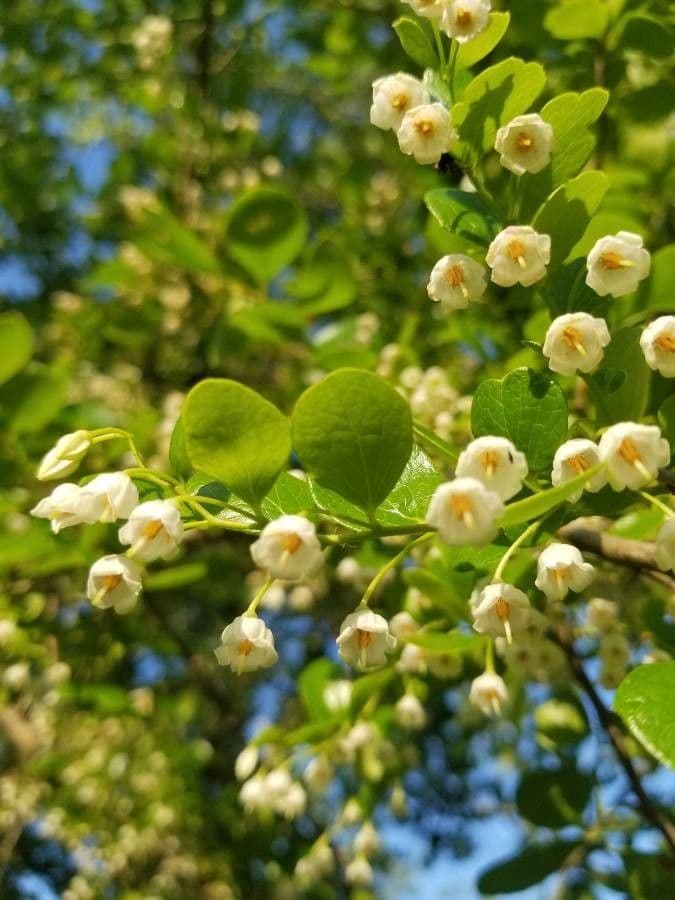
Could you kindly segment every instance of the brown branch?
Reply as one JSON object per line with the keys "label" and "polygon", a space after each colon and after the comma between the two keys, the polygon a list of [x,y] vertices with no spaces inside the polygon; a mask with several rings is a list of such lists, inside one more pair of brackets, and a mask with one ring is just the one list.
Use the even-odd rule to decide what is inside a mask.
{"label": "brown branch", "polygon": [[213,37],[213,33],[215,22],[215,18],[213,4],[213,0],[203,0],[202,11],[202,31],[197,50],[198,68],[198,79],[202,95],[206,97],[209,90],[211,71],[211,64]]}
{"label": "brown branch", "polygon": [[599,722],[607,734],[620,764],[626,775],[644,816],[652,825],[660,831],[672,854],[675,855],[675,826],[653,803],[644,788],[626,746],[625,735],[621,721],[612,711],[605,706],[592,681],[588,676],[580,659],[574,649],[571,636],[565,626],[558,626],[556,632],[557,640],[565,654],[572,672],[576,680],[586,693],[597,715]]}

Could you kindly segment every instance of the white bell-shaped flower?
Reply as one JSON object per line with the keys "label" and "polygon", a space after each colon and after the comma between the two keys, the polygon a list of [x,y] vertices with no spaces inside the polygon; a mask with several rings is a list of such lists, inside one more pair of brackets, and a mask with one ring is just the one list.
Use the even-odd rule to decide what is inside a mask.
{"label": "white bell-shaped flower", "polygon": [[370,123],[381,129],[398,131],[405,114],[411,109],[429,102],[429,94],[421,81],[406,73],[401,72],[379,78],[372,84],[373,100],[370,112]]}
{"label": "white bell-shaped flower", "polygon": [[528,475],[528,465],[525,455],[508,439],[498,436],[483,436],[472,441],[461,453],[457,462],[456,473],[457,477],[469,477],[477,479],[504,501],[508,500],[521,490],[524,478]]}
{"label": "white bell-shaped flower", "polygon": [[96,561],[90,569],[87,582],[87,596],[93,605],[103,609],[113,608],[118,614],[125,614],[132,610],[135,606],[142,587],[142,581],[141,570],[135,562],[127,557],[120,555],[115,554],[105,556]]}
{"label": "white bell-shaped flower", "polygon": [[521,591],[512,585],[504,583],[494,583],[488,585],[480,592],[477,603],[473,609],[473,626],[476,631],[494,637],[505,635],[508,643],[512,643],[512,636],[521,634],[529,620],[531,609],[528,597]]}
{"label": "white bell-shaped flower", "polygon": [[667,378],[675,378],[675,315],[660,316],[650,323],[643,331],[640,340],[640,345],[646,361],[649,367]]}
{"label": "white bell-shaped flower", "polygon": [[504,506],[499,496],[475,478],[465,477],[439,485],[432,497],[425,520],[438,530],[439,536],[444,543],[454,546],[467,544],[476,546],[489,543],[498,531],[497,521],[504,514]]}
{"label": "white bell-shaped flower", "polygon": [[147,562],[160,558],[170,558],[176,551],[178,546],[183,539],[184,531],[179,511],[174,503],[164,500],[151,500],[141,504],[132,511],[127,522],[119,531],[119,539],[122,544],[131,545],[131,553],[140,560]]}
{"label": "white bell-shaped flower", "polygon": [[529,286],[542,279],[546,274],[546,267],[550,260],[551,239],[548,235],[540,234],[529,226],[508,226],[495,237],[489,246],[486,260],[492,271],[492,281],[503,287],[509,287],[519,283],[524,286]]}
{"label": "white bell-shaped flower", "polygon": [[499,715],[508,698],[508,692],[505,683],[501,677],[495,673],[486,671],[471,682],[469,701],[486,715]]}
{"label": "white bell-shaped flower", "polygon": [[304,771],[303,776],[305,782],[310,791],[315,794],[323,794],[334,779],[335,775],[335,771],[333,766],[327,756],[323,754],[319,754],[311,759]]}
{"label": "white bell-shaped flower", "polygon": [[577,548],[568,544],[558,543],[551,543],[539,554],[537,576],[534,585],[551,599],[562,600],[567,594],[569,590],[579,593],[585,590],[594,578],[594,570],[592,565],[585,562],[581,553]]}
{"label": "white bell-shaped flower", "polygon": [[[560,486],[572,480],[600,463],[600,455],[598,445],[589,439],[580,438],[567,441],[562,444],[555,453],[551,478],[553,486]],[[585,485],[568,498],[570,502],[578,502],[584,490],[594,493],[602,489],[607,482],[606,472],[603,467],[585,483]]]}
{"label": "white bell-shaped flower", "polygon": [[395,706],[395,720],[401,727],[407,730],[420,730],[425,727],[427,720],[427,716],[424,707],[420,701],[414,694],[406,693],[398,700]]}
{"label": "white bell-shaped flower", "polygon": [[237,780],[244,781],[250,777],[258,766],[260,755],[258,747],[254,745],[249,745],[240,752],[235,760],[234,769]]}
{"label": "white bell-shaped flower", "polygon": [[605,319],[596,318],[586,313],[580,312],[561,315],[553,320],[547,331],[543,347],[543,354],[549,359],[549,367],[552,371],[566,375],[571,375],[578,371],[585,373],[590,373],[596,370],[604,356],[604,349],[609,343],[611,338]]}
{"label": "white bell-shaped flower", "polygon": [[342,659],[350,665],[359,667],[364,671],[384,665],[386,661],[386,656],[395,649],[397,641],[391,633],[386,619],[365,606],[348,615],[342,623],[337,641],[338,650]]}
{"label": "white bell-shaped flower", "polygon": [[328,683],[324,688],[322,696],[326,705],[331,712],[336,713],[346,710],[350,705],[353,686],[351,681],[344,679],[339,679]]}
{"label": "white bell-shaped flower", "polygon": [[474,301],[482,297],[487,287],[487,277],[485,268],[466,254],[451,254],[443,257],[433,267],[427,287],[428,296],[433,300],[440,302],[445,310],[452,311],[466,308],[470,301]]}
{"label": "white bell-shaped flower", "polygon": [[301,784],[297,782],[292,782],[285,794],[277,799],[275,806],[276,811],[282,815],[286,819],[290,821],[302,815],[305,811],[307,803],[307,795],[305,790]]}
{"label": "white bell-shaped flower", "polygon": [[410,613],[404,610],[392,616],[389,627],[392,634],[398,639],[404,639],[416,633],[419,629],[419,625]]}
{"label": "white bell-shaped flower", "polygon": [[439,19],[442,15],[446,0],[402,0],[402,2],[410,6],[415,13],[420,16],[431,19]]}
{"label": "white bell-shaped flower", "polygon": [[290,581],[296,581],[316,574],[323,564],[324,558],[314,524],[304,517],[296,515],[284,515],[266,524],[258,539],[251,545],[250,552],[255,564],[265,570],[274,578]]}
{"label": "white bell-shaped flower", "polygon": [[97,476],[85,485],[85,490],[99,500],[100,508],[98,522],[112,522],[118,519],[128,519],[132,512],[139,504],[139,496],[137,488],[129,476],[122,472],[106,473]]}
{"label": "white bell-shaped flower", "polygon": [[500,155],[500,165],[519,176],[525,173],[537,173],[544,169],[550,162],[553,140],[553,128],[536,113],[518,116],[497,131],[495,149]]}
{"label": "white bell-shaped flower", "polygon": [[613,425],[604,432],[599,443],[599,451],[601,460],[606,466],[608,481],[615,491],[626,489],[639,490],[656,478],[659,469],[669,464],[671,454],[668,441],[664,439],[658,426],[626,422]]}
{"label": "white bell-shaped flower", "polygon": [[214,651],[219,665],[228,666],[238,675],[274,665],[278,659],[272,632],[258,616],[245,614],[238,617],[223,630],[221,637],[221,645]]}
{"label": "white bell-shaped flower", "polygon": [[436,102],[419,105],[407,111],[397,132],[399,147],[404,154],[413,156],[419,164],[432,164],[437,162],[443,153],[447,151],[456,136],[451,124],[450,112],[440,103]]}
{"label": "white bell-shaped flower", "polygon": [[586,284],[600,296],[610,295],[620,297],[635,291],[640,281],[650,275],[651,259],[649,252],[644,248],[642,237],[631,232],[621,231],[615,235],[602,237],[594,245],[587,258],[587,270]]}
{"label": "white bell-shaped flower", "polygon": [[491,5],[490,0],[444,0],[441,21],[441,30],[460,44],[470,41],[479,35],[489,25]]}
{"label": "white bell-shaped flower", "polygon": [[248,813],[253,811],[269,808],[270,804],[265,785],[265,778],[260,774],[258,774],[244,782],[239,793],[239,801]]}
{"label": "white bell-shaped flower", "polygon": [[50,519],[52,531],[56,534],[64,528],[84,523],[91,524],[98,520],[99,504],[96,498],[86,490],[73,483],[64,483],[57,486],[48,497],[44,498],[30,511],[34,517]]}
{"label": "white bell-shaped flower", "polygon": [[54,480],[65,477],[77,469],[80,462],[91,446],[91,439],[88,431],[78,430],[61,437],[53,448],[43,457],[37,472],[37,478],[42,481]]}
{"label": "white bell-shaped flower", "polygon": [[365,856],[356,856],[345,868],[344,874],[347,884],[360,887],[367,887],[372,883],[374,875],[372,868]]}
{"label": "white bell-shaped flower", "polygon": [[372,857],[379,850],[380,842],[378,833],[371,821],[365,821],[355,836],[353,847],[356,854]]}
{"label": "white bell-shaped flower", "polygon": [[601,597],[591,598],[588,604],[587,611],[587,620],[589,625],[593,628],[599,631],[608,631],[616,625],[618,618],[619,609],[616,602]]}
{"label": "white bell-shaped flower", "polygon": [[675,517],[670,517],[664,523],[659,530],[656,541],[655,552],[655,557],[658,567],[665,571],[671,570],[675,573]]}

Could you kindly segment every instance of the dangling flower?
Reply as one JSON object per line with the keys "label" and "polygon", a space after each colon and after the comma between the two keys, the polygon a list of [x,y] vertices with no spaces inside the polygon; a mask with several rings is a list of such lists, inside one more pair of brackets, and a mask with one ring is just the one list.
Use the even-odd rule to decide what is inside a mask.
{"label": "dangling flower", "polygon": [[451,125],[450,113],[441,103],[434,102],[420,105],[407,111],[397,132],[399,147],[404,154],[413,156],[419,164],[435,164],[444,152],[448,150],[456,135]]}
{"label": "dangling flower", "polygon": [[304,813],[307,803],[307,795],[305,790],[299,782],[292,782],[285,794],[277,799],[275,806],[276,811],[289,821],[293,820]]}
{"label": "dangling flower", "polygon": [[420,730],[425,727],[427,720],[426,713],[424,707],[418,698],[414,694],[406,693],[397,702],[395,708],[395,721],[403,728],[409,730]]}
{"label": "dangling flower", "polygon": [[254,745],[249,745],[242,750],[238,755],[235,761],[234,769],[237,780],[244,781],[251,777],[258,765],[260,756],[258,747]]}
{"label": "dangling flower", "polygon": [[638,491],[656,478],[659,468],[667,466],[670,460],[670,448],[667,440],[662,437],[658,426],[651,426],[628,422],[614,424],[604,432],[599,443],[600,460],[605,464],[609,483],[616,492],[626,488]]}
{"label": "dangling flower", "polygon": [[50,519],[52,530],[56,535],[64,528],[84,523],[91,524],[97,521],[99,512],[99,505],[97,499],[89,492],[72,483],[64,483],[57,486],[48,497],[44,498],[30,511],[34,517]]}
{"label": "dangling flower", "polygon": [[541,553],[538,560],[538,573],[535,582],[536,587],[545,593],[547,597],[551,599],[562,600],[567,594],[569,590],[579,593],[585,590],[594,578],[594,570],[592,565],[585,562],[581,553],[577,548],[567,544],[557,543],[551,543]]}
{"label": "dangling flower", "polygon": [[649,275],[651,264],[650,254],[643,246],[643,241],[640,236],[631,232],[621,231],[615,235],[602,237],[595,244],[588,255],[586,284],[600,296],[610,295],[619,297],[633,292],[641,281]]}
{"label": "dangling flower", "polygon": [[43,481],[54,480],[65,477],[77,469],[80,462],[91,446],[91,439],[88,431],[79,430],[61,437],[56,444],[43,458],[37,472],[37,479]]}
{"label": "dangling flower", "polygon": [[[551,479],[554,486],[562,485],[572,480],[600,463],[599,447],[590,439],[573,439],[563,443],[555,453]],[[604,467],[586,482],[585,485],[568,498],[570,502],[578,502],[584,490],[594,493],[602,489],[608,481]]]}
{"label": "dangling flower", "polygon": [[524,593],[510,584],[502,583],[494,583],[486,586],[480,593],[477,603],[473,609],[473,626],[476,631],[494,637],[505,635],[508,643],[512,643],[512,635],[520,634],[529,620],[531,611],[529,599]]}
{"label": "dangling flower", "polygon": [[500,164],[518,176],[528,173],[537,173],[544,169],[550,162],[553,140],[553,128],[537,114],[519,115],[497,131],[495,149],[500,155]]}
{"label": "dangling flower", "polygon": [[460,44],[466,43],[479,35],[489,24],[491,4],[489,0],[447,0],[443,5],[443,12],[441,18],[441,30]]}
{"label": "dangling flower", "polygon": [[504,505],[497,494],[487,489],[483,483],[474,478],[463,477],[440,485],[432,497],[425,520],[438,529],[439,536],[444,543],[454,546],[459,546],[464,544],[479,545],[489,543],[498,531],[497,520],[503,515]]}
{"label": "dangling flower", "polygon": [[258,539],[251,545],[250,552],[255,564],[265,570],[274,578],[292,581],[315,575],[322,565],[324,560],[321,547],[314,524],[304,517],[296,515],[284,515],[266,524]]}
{"label": "dangling flower", "polygon": [[398,639],[404,639],[416,633],[419,629],[419,625],[410,613],[404,610],[393,616],[390,622],[390,632]]}
{"label": "dangling flower", "polygon": [[495,673],[486,671],[472,681],[469,697],[471,703],[478,708],[486,715],[499,715],[508,698],[508,693],[506,685],[501,677]]}
{"label": "dangling flower", "polygon": [[675,572],[675,517],[669,517],[661,527],[657,536],[655,550],[655,557],[658,567],[664,571],[671,570]]}
{"label": "dangling flower", "polygon": [[495,237],[489,247],[486,260],[492,271],[492,281],[503,287],[509,287],[519,283],[524,286],[529,286],[546,276],[546,267],[550,260],[551,238],[547,235],[538,234],[531,226],[508,226]]}
{"label": "dangling flower", "polygon": [[132,511],[127,522],[119,531],[119,539],[122,544],[131,545],[131,551],[138,559],[147,562],[160,558],[169,558],[175,553],[184,535],[183,527],[179,511],[172,501],[160,500],[151,500],[141,504]]}
{"label": "dangling flower", "polygon": [[219,665],[228,666],[238,675],[274,665],[278,659],[272,632],[258,616],[245,614],[237,617],[223,631],[221,637],[221,646],[214,651]]}
{"label": "dangling flower", "polygon": [[411,109],[429,102],[429,95],[422,82],[407,73],[400,72],[379,78],[372,84],[373,100],[370,112],[370,120],[372,124],[380,129],[398,131],[402,122],[404,115]]}
{"label": "dangling flower", "polygon": [[562,315],[553,320],[547,331],[542,353],[549,359],[549,367],[552,371],[571,376],[577,371],[588,373],[595,371],[603,358],[605,348],[609,343],[611,338],[605,319],[595,318],[588,314],[582,312]]}
{"label": "dangling flower", "polygon": [[417,15],[431,19],[437,19],[441,17],[446,1],[447,0],[402,0],[402,2],[410,6]]}
{"label": "dangling flower", "polygon": [[138,490],[129,476],[122,472],[106,473],[97,476],[84,487],[86,491],[96,497],[100,505],[100,511],[97,519],[101,522],[112,522],[118,519],[127,519],[139,504]]}
{"label": "dangling flower", "polygon": [[315,794],[323,794],[334,779],[335,773],[333,766],[326,755],[319,754],[310,760],[303,774],[303,777],[310,791]]}
{"label": "dangling flower", "polygon": [[117,614],[124,614],[130,612],[135,606],[142,587],[141,570],[134,561],[122,555],[113,554],[102,557],[93,564],[90,569],[87,584],[87,597],[93,605],[103,609],[113,608]]}
{"label": "dangling flower", "polygon": [[390,632],[387,620],[367,608],[361,608],[348,615],[342,623],[337,641],[338,651],[343,660],[350,665],[359,667],[364,671],[384,665],[386,661],[386,655],[395,649],[397,641]]}
{"label": "dangling flower", "polygon": [[480,481],[491,491],[495,493],[505,502],[521,490],[524,478],[528,475],[528,465],[525,455],[517,449],[510,440],[497,436],[483,436],[472,441],[461,453],[457,462],[456,473],[458,477],[471,477]]}
{"label": "dangling flower", "polygon": [[345,868],[344,874],[347,884],[352,885],[366,887],[372,883],[373,877],[373,871],[371,866],[367,859],[363,856],[356,856]]}
{"label": "dangling flower", "polygon": [[663,377],[675,378],[675,316],[669,315],[659,317],[650,323],[643,331],[640,340],[640,345],[646,361],[650,368],[659,372]]}
{"label": "dangling flower", "polygon": [[428,296],[433,300],[440,302],[445,310],[451,311],[466,308],[470,301],[478,300],[485,292],[487,285],[486,269],[467,255],[461,254],[451,254],[443,257],[437,262],[432,270],[427,287]]}
{"label": "dangling flower", "polygon": [[354,850],[357,854],[365,856],[366,858],[371,857],[378,851],[380,844],[379,836],[371,821],[367,821],[360,828],[354,839]]}
{"label": "dangling flower", "polygon": [[616,625],[618,617],[618,607],[615,602],[601,597],[591,598],[588,604],[587,611],[587,618],[588,624],[598,631],[608,631]]}

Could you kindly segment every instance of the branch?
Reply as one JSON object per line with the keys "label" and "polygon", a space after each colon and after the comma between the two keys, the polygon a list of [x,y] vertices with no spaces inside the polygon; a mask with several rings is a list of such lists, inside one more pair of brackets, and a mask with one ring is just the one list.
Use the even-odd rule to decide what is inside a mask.
{"label": "branch", "polygon": [[213,31],[215,23],[215,19],[213,5],[213,0],[203,0],[202,11],[202,31],[197,50],[198,68],[199,66],[198,77],[201,91],[204,96],[208,94],[211,71],[211,59],[212,53]]}
{"label": "branch", "polygon": [[582,662],[575,652],[570,634],[562,624],[556,631],[557,641],[563,650],[576,680],[585,692],[594,708],[600,723],[606,732],[620,764],[626,775],[644,816],[652,825],[660,831],[672,854],[675,855],[675,825],[655,806],[643,787],[640,777],[635,768],[626,746],[624,730],[620,719],[609,709],[604,704],[597,692],[595,686],[584,670]]}

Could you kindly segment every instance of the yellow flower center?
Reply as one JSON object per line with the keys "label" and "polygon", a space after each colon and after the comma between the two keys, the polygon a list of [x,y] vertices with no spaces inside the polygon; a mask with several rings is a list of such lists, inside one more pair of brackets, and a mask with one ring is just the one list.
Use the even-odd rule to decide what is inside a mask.
{"label": "yellow flower center", "polygon": [[393,95],[391,102],[392,107],[397,110],[402,110],[406,108],[408,104],[408,95],[401,92]]}
{"label": "yellow flower center", "polygon": [[459,9],[456,14],[456,25],[462,28],[468,28],[472,25],[473,19],[472,13],[468,10],[464,9]]}
{"label": "yellow flower center", "polygon": [[590,464],[582,454],[580,454],[570,458],[567,462],[578,476],[589,469]]}
{"label": "yellow flower center", "polygon": [[635,462],[640,461],[640,455],[634,443],[629,438],[625,438],[621,443],[619,447],[619,454],[628,464],[635,464]]}
{"label": "yellow flower center", "polygon": [[144,527],[142,533],[143,537],[151,540],[155,538],[164,527],[161,520],[150,520]]}
{"label": "yellow flower center", "polygon": [[281,541],[281,545],[284,551],[290,554],[296,553],[302,545],[302,541],[298,535],[294,533],[289,533],[282,536]]}
{"label": "yellow flower center", "polygon": [[428,137],[432,135],[434,131],[434,126],[432,121],[428,119],[420,119],[415,122],[414,127],[415,131],[419,134],[425,137]]}
{"label": "yellow flower center", "polygon": [[570,348],[575,350],[582,355],[586,355],[586,351],[583,345],[582,338],[580,331],[573,327],[568,327],[563,330],[562,335],[563,338],[570,347]]}
{"label": "yellow flower center", "polygon": [[251,653],[253,649],[253,645],[251,641],[247,639],[244,639],[237,643],[237,654],[243,656],[247,656]]}
{"label": "yellow flower center", "polygon": [[465,524],[469,528],[473,527],[474,521],[473,508],[470,500],[466,495],[456,494],[450,497],[450,503],[454,516]]}
{"label": "yellow flower center", "polygon": [[496,614],[500,620],[504,621],[508,619],[509,615],[509,607],[508,603],[502,595],[496,600],[495,610]]}
{"label": "yellow flower center", "polygon": [[113,591],[122,581],[122,575],[118,574],[113,574],[105,576],[102,580],[104,590],[108,593]]}
{"label": "yellow flower center", "polygon": [[364,649],[368,647],[374,641],[374,636],[372,632],[365,630],[361,629],[357,629],[357,642],[360,649]]}
{"label": "yellow flower center", "polygon": [[526,269],[525,252],[525,247],[521,241],[517,240],[512,240],[507,247],[507,254],[513,262],[517,262],[522,269]]}
{"label": "yellow flower center", "polygon": [[520,152],[525,153],[530,151],[535,148],[534,138],[525,132],[518,133],[515,143],[516,149]]}
{"label": "yellow flower center", "polygon": [[463,281],[463,271],[461,266],[457,264],[450,266],[447,275],[448,279],[452,287],[456,288],[460,287]]}
{"label": "yellow flower center", "polygon": [[669,334],[665,334],[658,337],[654,342],[657,348],[667,352],[675,352],[675,336]]}
{"label": "yellow flower center", "polygon": [[499,466],[499,456],[496,451],[490,450],[492,451],[486,451],[481,454],[481,463],[488,476],[491,477]]}
{"label": "yellow flower center", "polygon": [[623,257],[616,251],[609,251],[602,254],[600,258],[600,262],[603,267],[608,270],[619,270],[623,268],[630,268],[635,265],[632,261],[628,260]]}

